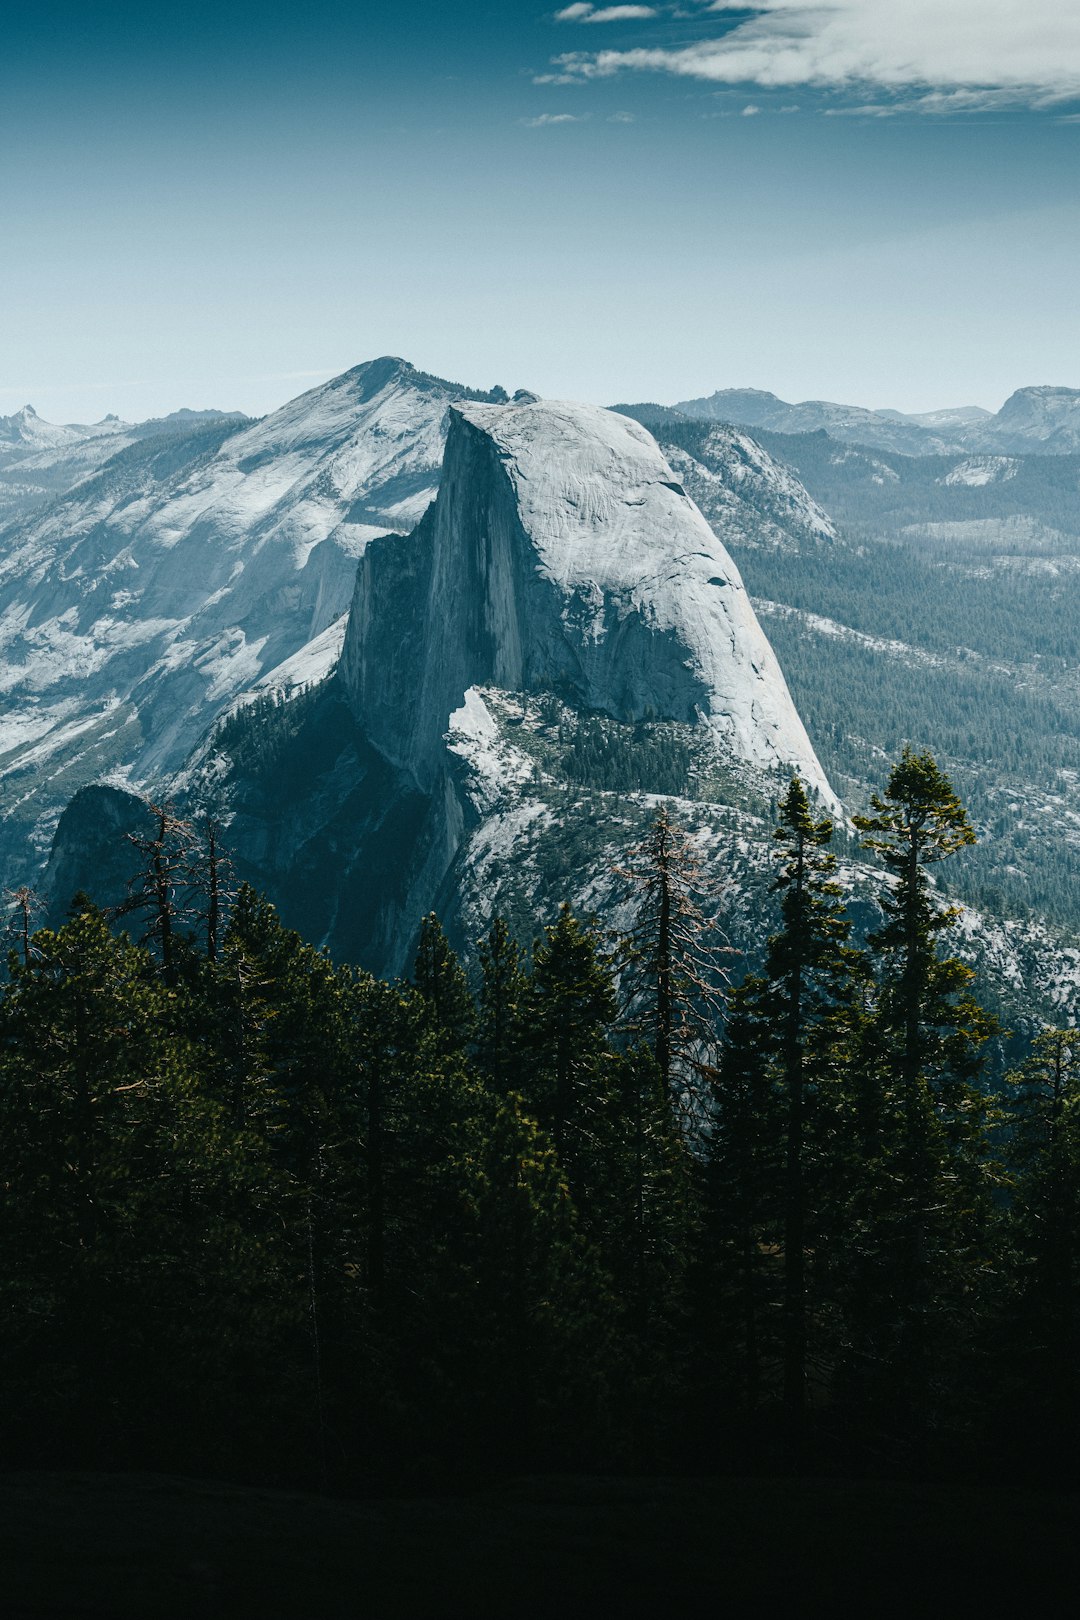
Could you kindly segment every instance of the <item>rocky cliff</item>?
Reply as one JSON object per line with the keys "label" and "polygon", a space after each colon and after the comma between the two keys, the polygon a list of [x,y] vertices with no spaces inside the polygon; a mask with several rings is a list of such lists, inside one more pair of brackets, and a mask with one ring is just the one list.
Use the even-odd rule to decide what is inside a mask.
{"label": "rocky cliff", "polygon": [[389,540],[370,545],[361,561],[340,671],[358,722],[373,745],[428,792],[444,767],[446,728],[470,687],[487,685],[510,691],[553,691],[624,724],[661,720],[705,727],[722,757],[762,770],[795,769],[827,800],[831,793],[733,562],[644,428],[627,418],[589,406],[534,401],[497,406],[454,406],[439,496],[405,548]]}

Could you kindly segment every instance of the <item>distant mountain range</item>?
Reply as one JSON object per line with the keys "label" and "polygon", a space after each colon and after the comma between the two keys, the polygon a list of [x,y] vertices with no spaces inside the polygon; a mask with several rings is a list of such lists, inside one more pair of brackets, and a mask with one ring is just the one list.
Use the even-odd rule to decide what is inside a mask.
{"label": "distant mountain range", "polygon": [[791,404],[766,391],[754,389],[724,389],[704,398],[684,400],[672,407],[653,404],[615,407],[655,426],[679,417],[720,422],[788,434],[822,431],[843,442],[915,456],[948,454],[966,450],[999,453],[1071,454],[1080,451],[1080,389],[1032,385],[1015,391],[996,414],[973,405],[910,415],[889,409],[875,410],[818,400]]}
{"label": "distant mountain range", "polygon": [[45,420],[29,404],[10,416],[0,416],[0,524],[22,517],[69,488],[121,452],[142,441],[154,438],[169,438],[207,424],[229,422],[236,426],[250,420],[240,412],[181,409],[168,415],[132,424],[112,414],[93,424],[54,424]]}

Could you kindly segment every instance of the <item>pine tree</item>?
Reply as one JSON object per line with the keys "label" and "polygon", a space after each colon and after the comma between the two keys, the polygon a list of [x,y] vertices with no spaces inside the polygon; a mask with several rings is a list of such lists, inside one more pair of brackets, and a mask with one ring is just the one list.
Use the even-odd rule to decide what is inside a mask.
{"label": "pine tree", "polygon": [[918,1431],[929,1420],[932,1385],[941,1385],[946,1339],[954,1356],[964,1349],[964,1314],[969,1308],[990,1212],[991,1189],[985,1125],[987,1106],[980,1084],[986,1043],[997,1027],[971,994],[973,972],[957,958],[939,953],[938,938],[957,922],[959,910],[938,900],[928,870],[975,841],[967,816],[950,783],[929,755],[906,751],[891,774],[884,796],[871,799],[873,814],[854,818],[867,847],[882,856],[891,880],[881,901],[885,923],[868,939],[877,963],[878,991],[873,1023],[876,1069],[895,1096],[899,1132],[891,1165],[882,1165],[899,1196],[890,1209],[878,1199],[879,1240],[891,1257],[880,1270],[897,1303],[896,1317],[887,1332],[896,1348],[896,1386],[908,1390],[910,1420]]}
{"label": "pine tree", "polygon": [[618,1011],[610,963],[602,956],[596,932],[573,916],[568,904],[562,905],[557,923],[547,928],[534,950],[529,999],[533,1068],[525,1096],[542,1126],[550,1132],[576,1204],[582,1212],[602,1170],[599,1148],[613,1080],[613,1054],[607,1037]]}
{"label": "pine tree", "polygon": [[1009,1074],[1013,1128],[1008,1154],[1015,1176],[1008,1228],[1014,1272],[1015,1322],[1010,1334],[1021,1350],[1020,1375],[1027,1388],[1024,1407],[1038,1410],[1041,1421],[1056,1426],[1055,1442],[1074,1445],[1080,1428],[1080,1380],[1077,1370],[1080,1353],[1080,1031],[1069,1028],[1043,1030],[1034,1040],[1031,1055],[1018,1071]]}
{"label": "pine tree", "polygon": [[482,976],[478,1001],[477,1040],[477,1062],[482,1073],[497,1093],[504,1096],[513,1091],[520,1091],[523,1083],[522,1069],[526,1046],[526,1007],[528,991],[528,978],[521,949],[503,918],[495,918],[486,937],[480,941],[478,951]]}
{"label": "pine tree", "polygon": [[139,942],[155,944],[160,952],[166,983],[175,983],[178,963],[179,927],[189,919],[189,893],[194,832],[190,823],[176,816],[171,805],[148,804],[147,808],[154,820],[154,831],[149,834],[128,833],[127,838],[141,857],[142,865],[129,884],[129,896],[115,909],[118,917],[143,914],[147,919]]}
{"label": "pine tree", "polygon": [[203,943],[206,959],[213,964],[218,958],[230,906],[236,896],[235,876],[232,861],[223,844],[221,825],[214,816],[208,815],[192,833],[192,846],[187,875],[195,895],[201,902],[194,914],[203,927]]}
{"label": "pine tree", "polygon": [[632,1024],[648,1042],[667,1088],[688,1093],[691,1100],[700,1092],[703,1069],[714,1041],[726,977],[720,959],[724,951],[715,923],[708,920],[701,907],[707,888],[702,876],[702,864],[691,839],[665,805],[658,810],[646,839],[630,852],[627,866],[616,870],[632,887],[636,916],[618,951],[622,985]]}
{"label": "pine tree", "polygon": [[5,943],[15,947],[24,966],[29,966],[32,948],[32,936],[46,909],[43,899],[29,885],[22,885],[4,892],[3,898],[9,909],[9,919],[2,937]]}
{"label": "pine tree", "polygon": [[784,1398],[790,1448],[801,1456],[805,1415],[807,1366],[807,1293],[806,1262],[808,1226],[814,1226],[815,1249],[820,1247],[820,1224],[808,1208],[807,1106],[820,1105],[819,1087],[839,1039],[846,1031],[843,1010],[850,996],[851,953],[847,946],[850,924],[843,912],[843,891],[835,879],[836,860],[828,848],[834,831],[829,819],[814,820],[802,782],[795,776],[780,806],[780,824],[774,835],[783,864],[774,886],[781,896],[781,930],[769,940],[764,973],[765,984],[758,1000],[759,1037],[774,1059],[784,1110]]}
{"label": "pine tree", "polygon": [[438,918],[431,912],[423,918],[414,965],[413,982],[426,1010],[426,1017],[445,1051],[464,1051],[475,1027],[476,1011],[465,973],[450,946]]}
{"label": "pine tree", "polygon": [[777,1316],[773,1257],[779,1244],[778,1189],[782,1184],[782,1122],[761,1005],[767,986],[762,976],[749,975],[729,996],[726,1025],[711,1088],[711,1113],[704,1163],[704,1222],[698,1293],[712,1377],[703,1397],[719,1411],[724,1389],[736,1390],[735,1405],[752,1418],[761,1400],[764,1364],[773,1346],[772,1324]]}

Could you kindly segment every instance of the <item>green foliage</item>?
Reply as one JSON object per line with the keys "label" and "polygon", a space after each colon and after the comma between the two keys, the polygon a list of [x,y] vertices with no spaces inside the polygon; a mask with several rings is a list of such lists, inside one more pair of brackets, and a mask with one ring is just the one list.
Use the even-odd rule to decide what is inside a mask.
{"label": "green foliage", "polygon": [[644,791],[662,794],[686,795],[693,756],[688,742],[669,727],[644,725],[625,726],[595,716],[560,728],[564,745],[560,763],[564,774],[571,782],[603,791]]}
{"label": "green foliage", "polygon": [[[954,915],[929,878],[973,836],[952,784],[928,754],[904,754],[860,827],[889,878],[867,952],[854,951],[831,848],[832,830],[794,780],[777,810],[777,927],[759,968],[726,996],[726,1020],[712,1027],[712,981],[695,983],[702,935],[689,837],[663,809],[621,870],[640,902],[628,942],[614,951],[565,904],[527,957],[501,918],[481,943],[477,1003],[434,915],[423,920],[413,984],[387,983],[330,962],[245,886],[215,944],[175,939],[173,955],[132,942],[82,899],[61,928],[30,930],[27,898],[13,893],[17,942],[0,998],[0,1366],[6,1393],[0,1436],[12,1461],[259,1474],[345,1486],[381,1473],[408,1479],[476,1468],[724,1466],[839,1459],[925,1468],[996,1450],[1063,1469],[1080,1432],[1080,1077],[1075,1030],[1045,1031],[1012,1079],[1008,1119],[990,1103],[983,1056],[990,1024],[945,943]],[[677,1035],[709,1107],[687,1111]],[[990,1419],[1004,1397],[1023,1419],[1014,1432]]]}
{"label": "green foliage", "polygon": [[475,1025],[476,1013],[465,973],[448,943],[438,918],[432,913],[423,919],[414,966],[414,984],[424,1007],[426,1019],[439,1042],[447,1051],[463,1051]]}

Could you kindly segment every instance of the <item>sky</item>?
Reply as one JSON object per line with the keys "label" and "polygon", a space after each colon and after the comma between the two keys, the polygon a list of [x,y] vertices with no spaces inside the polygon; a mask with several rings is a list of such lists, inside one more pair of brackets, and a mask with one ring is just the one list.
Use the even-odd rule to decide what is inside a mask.
{"label": "sky", "polygon": [[37,0],[5,11],[0,80],[0,415],[30,402],[50,420],[142,419],[184,406],[264,411],[360,361],[389,352],[454,381],[598,401],[673,401],[735,386],[911,411],[974,403],[996,409],[1016,386],[1080,382],[1080,0],[689,0],[538,7],[526,0],[225,0],[146,4]]}

